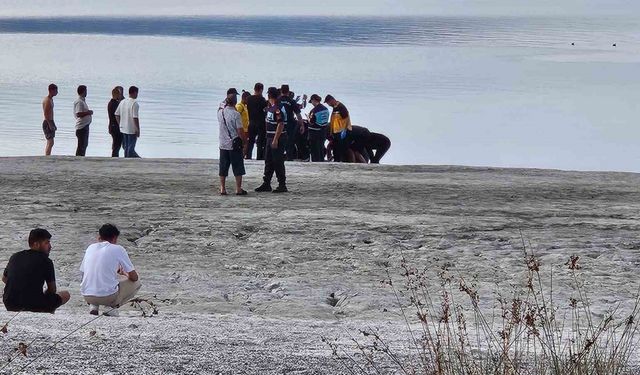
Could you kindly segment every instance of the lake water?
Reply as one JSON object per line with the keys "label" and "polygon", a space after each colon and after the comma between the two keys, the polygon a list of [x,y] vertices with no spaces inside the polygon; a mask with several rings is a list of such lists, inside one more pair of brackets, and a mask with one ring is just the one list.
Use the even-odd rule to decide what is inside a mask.
{"label": "lake water", "polygon": [[392,148],[383,162],[397,164],[452,164],[573,169],[640,171],[640,24],[634,18],[502,17],[398,17],[391,18],[319,17],[238,18],[228,17],[147,17],[139,18],[0,18],[0,156],[43,154],[41,101],[51,81],[59,85],[55,111],[58,132],[54,154],[74,154],[75,144],[72,109],[77,84],[89,87],[87,102],[94,112],[88,156],[107,156],[110,152],[106,107],[112,86],[138,85],[142,134],[137,150],[144,157],[217,157],[217,121],[214,114],[228,87],[250,90],[257,80],[268,86],[289,83],[296,94],[333,94],[350,109],[353,122],[390,136]]}

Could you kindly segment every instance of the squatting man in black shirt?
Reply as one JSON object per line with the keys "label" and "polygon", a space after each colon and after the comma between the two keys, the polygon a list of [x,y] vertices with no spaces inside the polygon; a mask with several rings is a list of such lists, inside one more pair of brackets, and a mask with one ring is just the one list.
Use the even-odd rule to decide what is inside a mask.
{"label": "squatting man in black shirt", "polygon": [[[38,228],[31,231],[28,240],[30,249],[17,252],[11,256],[3,274],[2,280],[5,284],[3,302],[8,311],[25,311],[54,313],[56,309],[68,302],[70,298],[69,292],[65,291],[58,292],[56,286],[54,266],[49,256],[51,249],[51,234],[45,229]],[[46,290],[42,290],[46,282]]]}

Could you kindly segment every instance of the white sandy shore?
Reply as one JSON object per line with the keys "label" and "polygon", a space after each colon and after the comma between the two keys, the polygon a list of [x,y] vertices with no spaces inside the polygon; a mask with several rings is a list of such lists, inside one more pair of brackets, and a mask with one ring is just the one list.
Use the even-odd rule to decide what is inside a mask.
{"label": "white sandy shore", "polygon": [[[121,319],[103,317],[82,328],[29,367],[25,373],[216,373],[339,373],[343,371],[319,336],[344,337],[364,326],[378,326],[389,331],[390,340],[402,344],[401,324],[391,292],[380,284],[387,264],[396,275],[401,250],[415,265],[432,267],[434,273],[445,263],[459,274],[476,278],[486,307],[493,303],[490,293],[499,285],[520,281],[523,271],[519,229],[531,243],[545,268],[554,266],[554,278],[560,298],[569,298],[568,275],[560,270],[570,254],[580,255],[594,307],[600,314],[618,302],[628,309],[637,289],[640,264],[640,175],[624,173],[596,173],[511,169],[411,166],[377,166],[287,163],[290,193],[285,195],[251,193],[248,197],[217,196],[216,162],[208,160],[136,160],[57,158],[0,158],[0,263],[5,264],[11,253],[25,248],[28,231],[39,225],[54,233],[52,254],[60,287],[72,291],[72,301],[53,316],[22,313],[12,321],[0,344],[0,357],[11,354],[18,342],[34,342],[27,358],[20,357],[0,372],[16,371],[49,344],[91,319],[79,294],[78,268],[85,248],[95,239],[98,226],[108,221],[120,226],[122,239],[144,283],[141,295],[159,303],[159,315],[145,319],[133,308],[124,309]],[[252,161],[248,166],[247,188],[260,184],[262,163]],[[325,299],[332,293],[346,300],[337,307],[330,306]],[[14,314],[2,311],[0,321],[8,321]]]}

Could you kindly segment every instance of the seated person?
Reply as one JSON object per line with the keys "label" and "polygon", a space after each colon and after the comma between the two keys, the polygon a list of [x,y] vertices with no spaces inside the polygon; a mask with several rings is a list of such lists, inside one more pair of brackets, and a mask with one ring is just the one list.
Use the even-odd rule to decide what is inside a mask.
{"label": "seated person", "polygon": [[390,149],[391,143],[390,139],[384,135],[379,133],[371,132],[367,142],[366,150],[370,158],[370,162],[373,164],[379,164],[381,159],[386,153]]}
{"label": "seated person", "polygon": [[[54,265],[49,256],[51,249],[51,234],[45,229],[38,228],[31,231],[28,240],[30,249],[18,252],[11,256],[4,271],[2,280],[5,284],[3,299],[4,305],[8,311],[25,311],[54,313],[56,309],[69,301],[71,295],[66,291],[57,292],[56,287]],[[43,291],[43,287],[46,282],[46,290]]]}
{"label": "seated person", "polygon": [[141,286],[138,275],[125,249],[117,243],[120,232],[113,224],[105,224],[99,230],[99,242],[91,245],[87,248],[80,268],[82,275],[81,292],[85,300],[90,306],[90,314],[99,315],[99,305],[109,307],[104,315],[113,316],[119,316],[118,308],[132,299]]}

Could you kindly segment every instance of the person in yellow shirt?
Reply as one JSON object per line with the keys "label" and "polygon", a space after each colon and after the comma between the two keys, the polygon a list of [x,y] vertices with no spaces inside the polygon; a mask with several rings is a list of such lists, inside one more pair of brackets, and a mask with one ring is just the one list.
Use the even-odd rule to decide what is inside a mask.
{"label": "person in yellow shirt", "polygon": [[348,109],[331,95],[327,95],[324,102],[333,108],[333,110],[330,121],[330,131],[333,142],[333,149],[334,161],[339,162],[349,162],[347,153],[350,142],[350,134],[352,130],[351,120]]}
{"label": "person in yellow shirt", "polygon": [[[247,101],[250,96],[250,93],[246,91],[243,91],[240,102],[236,104],[236,109],[240,114],[244,132],[245,135],[248,134],[249,124],[249,115],[247,105]],[[248,144],[247,139],[243,139],[244,148],[243,153],[244,158],[248,157],[247,156],[247,148]]]}

